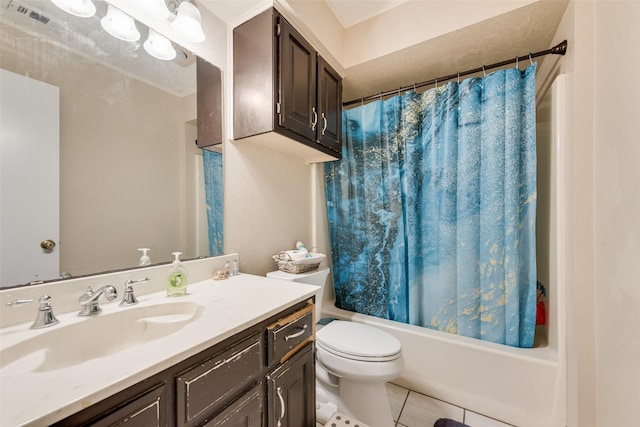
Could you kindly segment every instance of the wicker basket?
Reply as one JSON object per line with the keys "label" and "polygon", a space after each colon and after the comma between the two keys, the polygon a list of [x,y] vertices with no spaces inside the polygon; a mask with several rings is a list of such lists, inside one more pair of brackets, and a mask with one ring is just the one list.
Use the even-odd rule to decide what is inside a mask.
{"label": "wicker basket", "polygon": [[285,252],[281,252],[280,254],[272,256],[272,257],[277,264],[279,269],[284,272],[295,274],[299,274],[313,271],[318,269],[319,266],[325,258],[325,254],[312,254],[312,257],[298,260],[292,259],[290,255]]}

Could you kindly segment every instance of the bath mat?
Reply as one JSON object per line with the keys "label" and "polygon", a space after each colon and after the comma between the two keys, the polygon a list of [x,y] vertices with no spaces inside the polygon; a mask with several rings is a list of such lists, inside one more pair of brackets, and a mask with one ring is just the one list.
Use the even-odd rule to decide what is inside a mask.
{"label": "bath mat", "polygon": [[451,419],[442,418],[438,420],[434,423],[434,427],[469,427],[469,426],[460,422]]}
{"label": "bath mat", "polygon": [[350,417],[340,413],[336,412],[329,420],[324,426],[327,427],[369,427],[369,426]]}

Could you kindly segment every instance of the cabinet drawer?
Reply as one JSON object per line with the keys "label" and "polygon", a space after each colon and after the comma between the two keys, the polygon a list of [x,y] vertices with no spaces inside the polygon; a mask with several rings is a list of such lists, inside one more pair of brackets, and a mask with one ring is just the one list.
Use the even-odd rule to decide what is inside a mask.
{"label": "cabinet drawer", "polygon": [[314,330],[313,304],[309,304],[303,308],[283,318],[272,324],[267,328],[268,358],[267,364],[270,366],[275,362],[282,363],[293,355],[308,342],[313,340],[315,331]]}
{"label": "cabinet drawer", "polygon": [[230,347],[204,362],[180,374],[176,379],[177,421],[179,426],[187,426],[192,425],[211,415],[225,403],[231,401],[233,396],[257,378],[262,372],[262,362],[264,358],[262,350],[263,346],[260,334],[256,334]]}
{"label": "cabinet drawer", "polygon": [[114,427],[124,425],[135,427],[135,426],[146,427],[161,426],[165,424],[163,417],[164,413],[163,408],[166,404],[166,392],[165,385],[162,384],[157,387],[144,394],[132,401],[121,407],[113,413],[98,422],[90,424],[95,427],[104,426],[109,426]]}

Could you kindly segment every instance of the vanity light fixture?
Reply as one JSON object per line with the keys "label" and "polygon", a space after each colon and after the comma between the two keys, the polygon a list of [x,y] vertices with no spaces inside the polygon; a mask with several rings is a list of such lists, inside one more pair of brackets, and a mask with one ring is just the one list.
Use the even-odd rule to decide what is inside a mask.
{"label": "vanity light fixture", "polygon": [[202,27],[201,20],[201,14],[199,10],[192,0],[136,0],[140,3],[136,4],[149,15],[157,19],[169,21],[174,31],[190,41],[197,43],[204,41],[205,37]]}
{"label": "vanity light fixture", "polygon": [[107,13],[100,21],[101,25],[108,33],[117,38],[124,41],[133,42],[140,39],[140,34],[135,24],[135,21],[128,15],[110,4],[108,4]]}
{"label": "vanity light fixture", "polygon": [[150,55],[161,60],[173,60],[177,54],[170,41],[166,38],[150,28],[148,38],[143,44],[144,50]]}
{"label": "vanity light fixture", "polygon": [[178,5],[176,16],[171,25],[174,29],[188,39],[193,42],[199,43],[205,40],[205,36],[201,24],[201,15],[197,7],[193,4],[187,1],[184,1]]}
{"label": "vanity light fixture", "polygon": [[172,14],[165,2],[165,0],[141,0],[140,3],[140,7],[144,8],[150,16],[156,19],[162,20],[169,19]]}
{"label": "vanity light fixture", "polygon": [[92,17],[96,12],[96,7],[92,0],[51,0],[57,7],[70,14],[80,17],[86,17],[84,18]]}

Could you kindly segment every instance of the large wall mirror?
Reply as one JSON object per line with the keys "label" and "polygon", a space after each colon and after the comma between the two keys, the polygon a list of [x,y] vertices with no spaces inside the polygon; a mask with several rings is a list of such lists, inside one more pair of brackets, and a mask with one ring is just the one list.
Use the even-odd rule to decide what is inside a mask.
{"label": "large wall mirror", "polygon": [[[197,148],[196,67],[196,57],[174,44],[178,54],[174,60],[159,60],[142,49],[150,29],[135,21],[142,38],[134,43],[118,40],[105,32],[99,21],[106,15],[107,3],[94,0],[98,11],[92,18],[80,18],[64,12],[48,0],[0,0],[0,59],[2,96],[1,215],[0,271],[2,287],[69,276],[74,277],[137,266],[142,254],[138,248],[148,248],[152,264],[171,261],[173,252],[180,251],[183,258],[216,255],[221,245],[210,244],[202,150]],[[222,179],[221,171],[212,176]]]}

